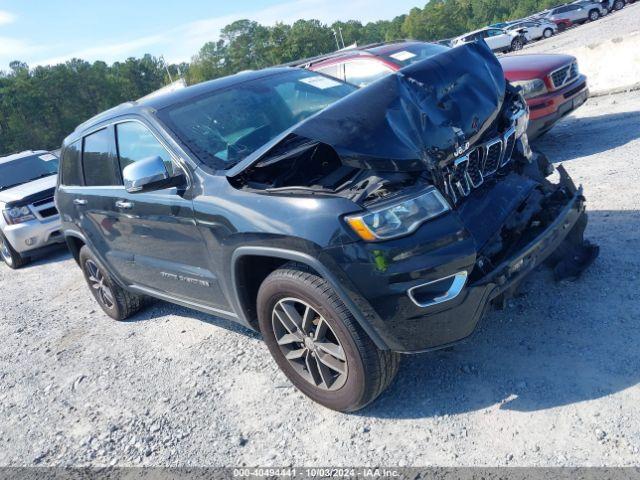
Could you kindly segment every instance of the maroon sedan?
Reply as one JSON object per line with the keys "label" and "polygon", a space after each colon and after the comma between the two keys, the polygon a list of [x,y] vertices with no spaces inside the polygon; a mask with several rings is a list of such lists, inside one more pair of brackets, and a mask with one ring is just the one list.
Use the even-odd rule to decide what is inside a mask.
{"label": "maroon sedan", "polygon": [[[530,109],[529,137],[533,139],[548,131],[558,120],[580,106],[588,97],[586,77],[579,73],[578,66],[575,58],[567,55],[539,54],[504,56],[499,58],[507,79],[514,84],[521,87]],[[300,66],[338,78],[359,86],[365,86],[378,79],[413,63],[434,56],[450,48],[446,46],[418,41],[403,41],[352,49],[302,62]]]}

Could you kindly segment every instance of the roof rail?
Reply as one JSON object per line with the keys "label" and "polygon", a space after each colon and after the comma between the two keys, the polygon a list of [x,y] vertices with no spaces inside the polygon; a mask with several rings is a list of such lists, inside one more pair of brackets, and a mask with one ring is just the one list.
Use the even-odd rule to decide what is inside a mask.
{"label": "roof rail", "polygon": [[96,123],[103,117],[107,114],[127,106],[135,106],[137,102],[133,101],[127,101],[129,102],[124,102],[116,106],[101,112],[83,122],[76,127],[74,131],[78,131],[83,129],[92,124]]}
{"label": "roof rail", "polygon": [[344,49],[337,50],[331,53],[310,57],[293,61],[278,65],[281,67],[290,67],[309,66],[318,62],[341,57],[342,56],[356,52],[366,52],[368,49],[396,43],[401,43],[416,40],[408,39],[397,39],[397,40],[373,43]]}

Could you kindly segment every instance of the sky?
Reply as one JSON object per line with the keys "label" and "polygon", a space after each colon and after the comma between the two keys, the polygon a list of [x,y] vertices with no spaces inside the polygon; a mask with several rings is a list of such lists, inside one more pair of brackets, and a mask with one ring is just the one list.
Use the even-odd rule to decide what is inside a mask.
{"label": "sky", "polygon": [[148,53],[158,56],[163,55],[168,62],[189,61],[207,41],[217,40],[221,28],[237,19],[248,18],[269,26],[278,21],[289,23],[301,18],[314,18],[329,24],[336,20],[356,19],[364,23],[393,17],[407,12],[414,7],[424,7],[425,0],[209,0],[156,1],[144,0],[0,0],[0,70],[6,70],[11,61],[20,60],[32,66],[60,63],[74,57],[91,61],[102,60],[108,63]]}

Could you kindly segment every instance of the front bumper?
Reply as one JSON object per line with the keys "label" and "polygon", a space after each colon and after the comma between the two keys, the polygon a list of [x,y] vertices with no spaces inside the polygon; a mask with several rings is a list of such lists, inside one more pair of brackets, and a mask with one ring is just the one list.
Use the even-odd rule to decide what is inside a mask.
{"label": "front bumper", "polygon": [[[364,312],[374,330],[390,350],[405,353],[414,353],[440,348],[466,338],[473,332],[482,316],[496,297],[514,290],[526,275],[552,255],[572,232],[582,233],[587,220],[581,188],[577,190],[566,176],[563,184],[571,193],[554,214],[553,220],[540,229],[526,244],[519,247],[482,277],[477,268],[479,260],[476,246],[477,238],[472,237],[465,228],[454,230],[449,222],[451,216],[444,216],[428,224],[413,235],[397,241],[392,246],[371,244],[344,246],[332,255],[354,284],[350,291],[353,300]],[[432,298],[444,301],[430,302],[415,298],[414,289],[448,277],[452,281],[438,292],[437,287]],[[521,204],[521,198],[516,198],[511,205],[501,203],[506,211],[513,211],[512,206]],[[529,188],[522,188],[522,195],[528,197]],[[496,200],[495,192],[490,198]]]}
{"label": "front bumper", "polygon": [[33,220],[23,223],[15,225],[5,225],[2,233],[16,251],[21,254],[33,253],[37,250],[43,249],[60,243],[64,243],[64,237],[61,231],[61,224],[59,215],[45,220]]}
{"label": "front bumper", "polygon": [[529,126],[527,132],[529,138],[534,139],[552,128],[559,120],[572,112],[585,103],[589,96],[589,92],[585,76],[581,76],[569,85],[562,88],[556,91],[534,98],[528,100],[530,115]]}

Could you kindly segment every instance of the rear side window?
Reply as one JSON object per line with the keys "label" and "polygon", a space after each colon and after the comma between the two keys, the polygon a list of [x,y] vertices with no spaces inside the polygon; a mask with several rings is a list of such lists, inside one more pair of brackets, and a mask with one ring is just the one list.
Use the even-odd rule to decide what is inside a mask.
{"label": "rear side window", "polygon": [[116,125],[118,150],[120,166],[123,170],[126,166],[141,160],[156,157],[162,158],[170,175],[173,175],[173,162],[170,154],[147,127],[137,122],[127,122]]}
{"label": "rear side window", "polygon": [[364,61],[361,60],[345,63],[345,78],[347,82],[359,86],[366,86],[373,82],[390,74],[392,70],[378,61],[372,61],[368,60]]}
{"label": "rear side window", "polygon": [[86,186],[112,186],[121,184],[119,173],[115,167],[113,152],[113,146],[112,129],[106,128],[84,138],[83,161],[84,178]]}
{"label": "rear side window", "polygon": [[78,186],[82,185],[82,173],[80,157],[80,140],[79,140],[67,146],[62,156],[61,165],[61,184],[68,186]]}

